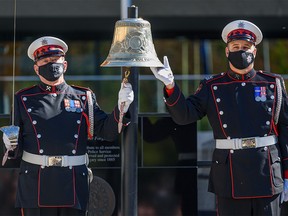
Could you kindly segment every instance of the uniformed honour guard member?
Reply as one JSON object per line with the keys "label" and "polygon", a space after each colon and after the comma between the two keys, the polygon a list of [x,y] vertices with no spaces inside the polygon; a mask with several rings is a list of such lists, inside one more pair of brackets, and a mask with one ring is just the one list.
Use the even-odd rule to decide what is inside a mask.
{"label": "uniformed honour guard member", "polygon": [[[89,88],[68,85],[64,78],[68,65],[65,55],[68,50],[67,44],[59,38],[45,36],[34,41],[28,48],[28,55],[34,62],[34,71],[41,81],[37,85],[18,91],[15,95],[15,125],[20,127],[18,142],[14,151],[9,151],[9,157],[22,156],[16,200],[16,207],[21,209],[23,216],[50,215],[85,215],[88,201],[88,176],[86,146],[88,140],[100,137],[108,141],[114,141],[118,135],[119,106],[124,103],[123,112],[127,113],[128,109],[134,98],[131,84],[127,83],[120,88],[118,104],[110,114],[106,114],[97,103],[95,95]],[[130,120],[125,113],[123,119],[123,126],[127,125]],[[11,148],[11,142],[3,137],[4,142],[7,149]]]}
{"label": "uniformed honour guard member", "polygon": [[210,173],[208,190],[217,196],[217,210],[219,215],[242,215],[280,215],[280,203],[288,199],[286,188],[283,193],[283,186],[287,188],[288,176],[288,103],[283,78],[279,75],[254,69],[254,61],[257,51],[256,46],[262,41],[262,33],[256,25],[246,20],[236,20],[226,25],[222,32],[222,38],[226,44],[225,53],[229,63],[229,69],[225,72],[210,77],[201,81],[199,86],[195,93],[185,99],[175,80],[166,56],[164,59],[164,68],[151,68],[156,78],[165,83],[164,94],[166,106],[174,121],[179,124],[185,124],[197,121],[207,115],[216,141],[216,148],[214,149]]}

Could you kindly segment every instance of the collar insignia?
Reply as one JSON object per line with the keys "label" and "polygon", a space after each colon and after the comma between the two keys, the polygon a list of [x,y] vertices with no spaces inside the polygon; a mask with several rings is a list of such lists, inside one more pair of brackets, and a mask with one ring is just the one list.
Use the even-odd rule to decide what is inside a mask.
{"label": "collar insignia", "polygon": [[46,91],[51,91],[51,86],[46,85],[48,86],[46,86]]}

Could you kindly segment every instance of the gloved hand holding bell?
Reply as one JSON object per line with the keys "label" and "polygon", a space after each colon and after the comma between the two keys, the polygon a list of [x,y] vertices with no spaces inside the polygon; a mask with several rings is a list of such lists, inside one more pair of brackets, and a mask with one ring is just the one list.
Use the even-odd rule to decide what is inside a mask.
{"label": "gloved hand holding bell", "polygon": [[164,83],[166,86],[169,85],[173,84],[174,80],[174,78],[172,70],[171,70],[167,56],[164,56],[163,60],[164,64],[164,67],[150,67],[151,70],[156,78]]}

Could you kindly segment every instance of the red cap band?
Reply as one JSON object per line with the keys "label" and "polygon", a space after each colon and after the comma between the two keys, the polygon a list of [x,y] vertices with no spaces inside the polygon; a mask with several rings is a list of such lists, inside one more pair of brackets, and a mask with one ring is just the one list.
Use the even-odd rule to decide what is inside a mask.
{"label": "red cap band", "polygon": [[57,45],[45,45],[47,46],[43,46],[37,49],[33,54],[35,61],[37,61],[43,58],[53,56],[64,56],[65,54],[62,47]]}
{"label": "red cap band", "polygon": [[227,35],[227,43],[232,41],[235,40],[244,40],[254,43],[256,42],[256,35],[252,32],[248,30],[244,29],[236,29],[232,31]]}

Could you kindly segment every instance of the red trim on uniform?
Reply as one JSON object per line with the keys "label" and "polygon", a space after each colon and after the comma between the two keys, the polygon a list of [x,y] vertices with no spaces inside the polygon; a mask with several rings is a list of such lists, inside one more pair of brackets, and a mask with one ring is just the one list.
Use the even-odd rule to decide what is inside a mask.
{"label": "red trim on uniform", "polygon": [[165,87],[166,92],[168,96],[171,96],[174,91],[175,87],[171,88],[173,89],[167,89],[169,88]]}
{"label": "red trim on uniform", "polygon": [[230,172],[231,186],[231,190],[232,194],[231,194],[234,199],[234,181],[232,167],[232,163],[231,152],[229,152],[229,156],[230,166]]}
{"label": "red trim on uniform", "polygon": [[255,39],[256,37],[256,35],[252,32],[246,29],[236,29],[232,31],[227,35],[227,37],[235,35],[238,35],[239,33],[242,34],[251,34]]}
{"label": "red trim on uniform", "polygon": [[[238,74],[242,76],[240,77],[242,77],[242,80],[237,79],[233,78],[228,72],[227,74],[229,77],[230,78],[233,80],[240,82],[244,82],[242,81],[247,82],[249,82],[256,76],[257,72],[255,72],[253,76],[246,80],[245,79],[245,75],[247,74],[242,74],[244,75]],[[239,73],[237,73],[233,71],[233,72],[237,74]]]}
{"label": "red trim on uniform", "polygon": [[[73,204],[67,205],[69,204],[65,205],[41,205],[40,202],[40,179],[41,181],[40,177],[41,169],[42,169],[40,166],[38,174],[38,206],[41,207],[53,207],[51,208],[60,207],[71,207],[75,206],[76,200],[76,192],[75,185],[76,187],[75,180],[75,172],[74,167],[72,167],[73,185],[73,193],[74,195],[73,200]],[[44,167],[47,168],[49,167]]]}
{"label": "red trim on uniform", "polygon": [[59,52],[57,53],[61,53],[65,54],[64,53],[63,47],[62,47],[58,45],[45,45],[47,46],[43,46],[35,50],[33,54],[35,60],[36,59],[37,59],[41,57],[41,56],[48,55],[50,53],[54,53]]}
{"label": "red trim on uniform", "polygon": [[[82,123],[83,117],[83,116],[85,117],[87,126],[87,133],[88,139],[92,139],[93,137],[93,136],[90,132],[90,121],[88,115],[83,111],[81,116],[80,120]],[[86,109],[88,101],[86,96],[86,99],[83,106],[83,110],[85,108]],[[78,137],[75,144],[76,148],[75,146],[75,151],[78,147],[78,138],[80,137]],[[78,132],[78,136],[80,134],[80,130],[81,124],[79,124]],[[83,96],[85,95],[81,95],[79,96]]]}
{"label": "red trim on uniform", "polygon": [[267,156],[269,162],[270,172],[270,180],[272,191],[272,195],[271,195],[272,197],[275,192],[274,191],[274,187],[272,187],[273,183],[272,174],[272,164],[271,166],[272,162],[271,164],[270,150],[268,147],[267,150],[268,148],[267,152],[268,156],[267,154],[268,158]]}
{"label": "red trim on uniform", "polygon": [[38,178],[38,197],[37,202],[38,200],[38,206],[42,206],[40,204],[40,177],[41,167],[39,167]]}
{"label": "red trim on uniform", "polygon": [[[39,140],[37,136],[37,131],[34,124],[32,123],[33,121],[28,111],[24,101],[23,98],[23,97],[27,97],[32,95],[22,95],[21,97],[21,101],[26,112],[28,117],[29,118],[34,131],[37,142],[38,150],[39,153],[40,149],[40,144]],[[35,95],[37,95],[36,93]]]}
{"label": "red trim on uniform", "polygon": [[232,189],[232,198],[234,199],[238,199],[255,198],[259,198],[272,197],[275,192],[274,193],[274,188],[271,186],[273,186],[272,173],[271,159],[269,155],[270,155],[270,150],[268,147],[267,156],[270,169],[270,183],[272,190],[272,191],[271,195],[255,196],[247,196],[235,197],[234,192],[234,181],[233,176],[232,163],[232,159],[230,151],[229,153],[230,169],[230,174]]}
{"label": "red trim on uniform", "polygon": [[288,179],[288,170],[285,170],[284,173],[284,178],[287,179]]}
{"label": "red trim on uniform", "polygon": [[[270,132],[268,133],[272,133],[271,132],[274,128],[275,135],[278,136],[278,132],[277,125],[276,127],[274,120],[275,112],[276,108],[275,110],[276,102],[278,100],[274,100],[273,103],[272,114],[271,119],[270,123],[271,122]],[[276,97],[277,89],[276,82],[272,84],[275,86],[274,97],[274,98],[278,98]]]}
{"label": "red trim on uniform", "polygon": [[113,110],[114,120],[119,123],[119,119],[117,119],[115,110],[116,108]]}
{"label": "red trim on uniform", "polygon": [[18,95],[20,93],[33,88],[37,86],[38,85],[34,85],[30,87],[28,87],[20,90],[15,94]]}
{"label": "red trim on uniform", "polygon": [[74,85],[74,84],[70,86],[75,87],[83,90],[90,91],[92,92],[90,93],[93,93],[91,89],[89,88],[76,85]]}
{"label": "red trim on uniform", "polygon": [[[116,113],[115,108],[116,110],[116,106],[113,111],[114,120],[118,123],[119,123],[119,119],[117,119]],[[123,123],[122,121],[123,125],[123,126],[127,126],[132,122]]]}
{"label": "red trim on uniform", "polygon": [[[221,119],[220,114],[219,116],[219,111],[215,96],[213,89],[214,86],[217,85],[219,86],[231,84],[238,82],[238,83],[242,82],[241,83],[245,82],[246,83],[251,83],[264,84],[268,85],[273,84],[275,87],[277,83],[273,82],[259,81],[255,82],[250,80],[246,80],[244,81],[233,79],[233,77],[229,76],[228,72],[227,74],[233,81],[222,83],[215,83],[210,85],[213,98],[217,112],[220,125],[221,128],[226,138],[227,136],[223,127],[221,126],[223,125]],[[276,100],[274,100],[272,110],[270,129],[269,134],[275,129],[275,134],[278,135],[277,127],[274,127],[274,114],[276,104]],[[276,91],[274,91],[274,98],[276,98]]]}
{"label": "red trim on uniform", "polygon": [[[223,127],[223,124],[219,113],[219,109],[217,103],[213,89],[213,85],[214,86],[212,83],[211,87],[211,91],[215,105],[217,112],[217,114],[220,126],[225,137],[227,138],[227,135]],[[217,85],[217,84],[218,83],[214,84]]]}
{"label": "red trim on uniform", "polygon": [[219,203],[218,205],[219,200],[218,202],[218,196],[216,194],[216,215],[219,216],[219,209],[218,207]]}
{"label": "red trim on uniform", "polygon": [[[284,178],[287,179],[288,179],[288,170],[284,170]],[[284,158],[284,159],[281,160],[283,161],[287,161],[288,159],[288,158]]]}
{"label": "red trim on uniform", "polygon": [[223,72],[218,76],[213,77],[210,79],[206,80],[206,83],[209,83],[218,79],[220,79],[224,77],[227,73],[228,72]]}
{"label": "red trim on uniform", "polygon": [[[78,146],[79,135],[80,133],[81,124],[79,124],[78,131],[77,133],[78,137],[76,140],[75,145],[75,150],[77,150]],[[89,134],[89,129],[90,125],[89,122],[89,118],[87,119],[86,117],[86,124],[88,124],[87,129],[88,127],[88,133],[87,135],[88,137],[90,133],[90,136],[91,136],[90,132]],[[80,120],[82,123],[83,117],[83,116],[85,117],[84,113],[85,114],[87,115],[83,110]],[[86,108],[87,100],[87,96],[84,104],[83,109]],[[80,94],[79,96],[83,97],[85,95],[81,94],[83,95]]]}
{"label": "red trim on uniform", "polygon": [[[274,113],[272,114],[272,127],[274,130],[276,136],[278,136],[278,128],[277,128],[277,125],[276,126],[274,120],[273,120],[274,119],[274,115],[273,115]],[[273,111],[274,112],[274,111]]]}
{"label": "red trim on uniform", "polygon": [[88,138],[90,139],[94,138],[93,137],[90,132],[90,123],[89,118],[87,114],[83,112],[83,116],[84,116],[86,120],[87,128]]}
{"label": "red trim on uniform", "polygon": [[250,40],[251,42],[255,43],[256,41],[256,35],[252,32],[246,29],[236,29],[232,31],[227,35],[227,42],[229,42],[234,39],[241,38],[245,37],[246,38]]}
{"label": "red trim on uniform", "polygon": [[273,197],[273,195],[267,195],[263,196],[253,196],[249,197],[251,196],[247,197],[243,196],[244,197],[233,197],[233,199],[240,200],[238,199],[242,200],[240,199],[246,199],[261,198],[266,198]]}
{"label": "red trim on uniform", "polygon": [[180,98],[181,94],[180,90],[179,93],[179,94],[177,98],[174,103],[170,104],[169,104],[166,102],[165,102],[167,106],[173,106],[177,103]]}
{"label": "red trim on uniform", "polygon": [[52,88],[51,92],[53,93],[56,93],[56,86],[51,86],[52,87],[51,90]]}
{"label": "red trim on uniform", "polygon": [[41,85],[38,85],[38,87],[42,90],[46,92],[50,92],[41,87]]}
{"label": "red trim on uniform", "polygon": [[269,77],[276,78],[280,78],[280,77],[272,73],[263,71],[261,70],[257,71],[264,75]]}

